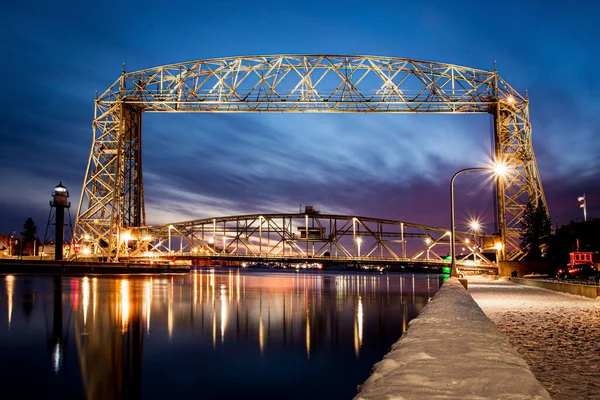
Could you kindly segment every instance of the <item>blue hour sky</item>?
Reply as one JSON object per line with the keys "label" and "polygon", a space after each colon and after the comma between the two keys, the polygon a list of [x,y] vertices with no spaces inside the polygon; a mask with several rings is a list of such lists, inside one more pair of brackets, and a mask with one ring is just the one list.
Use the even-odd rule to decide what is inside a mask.
{"label": "blue hour sky", "polygon": [[[21,230],[26,217],[34,217],[41,237],[46,224],[51,190],[60,180],[69,188],[73,205],[77,206],[92,139],[93,98],[95,90],[102,92],[120,76],[122,62],[129,71],[190,60],[256,54],[367,54],[437,61],[491,70],[496,59],[500,75],[522,94],[529,89],[534,148],[554,225],[583,217],[576,198],[586,192],[589,217],[600,217],[600,86],[597,18],[600,8],[594,1],[552,1],[454,2],[438,1],[272,1],[250,2],[79,1],[67,0],[58,2],[24,1],[4,5],[0,24],[3,84],[0,111],[0,234]],[[399,219],[443,227],[449,225],[449,178],[459,169],[484,164],[490,156],[491,122],[487,115],[433,115],[293,114],[144,114],[144,173],[147,216],[149,224],[244,213],[295,212],[300,205],[315,205],[323,212]],[[462,175],[457,182],[457,220],[480,216],[488,233],[494,230],[491,186],[482,175]]]}

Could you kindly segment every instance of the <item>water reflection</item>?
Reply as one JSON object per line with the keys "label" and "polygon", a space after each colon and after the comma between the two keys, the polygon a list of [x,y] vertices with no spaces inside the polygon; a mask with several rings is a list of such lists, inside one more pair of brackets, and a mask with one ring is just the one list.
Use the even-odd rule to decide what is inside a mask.
{"label": "water reflection", "polygon": [[13,301],[14,281],[15,277],[11,275],[7,275],[5,278],[6,286],[6,290],[8,309],[8,329],[10,330],[12,319]]}
{"label": "water reflection", "polygon": [[[439,276],[332,274],[300,274],[202,270],[186,275],[160,275],[113,277],[29,278],[40,297],[50,291],[53,317],[49,343],[52,368],[56,375],[70,366],[66,364],[68,341],[75,342],[77,362],[69,367],[79,369],[86,399],[141,397],[143,379],[145,399],[190,394],[186,385],[171,388],[161,394],[160,381],[182,381],[190,368],[200,368],[202,375],[194,374],[187,383],[205,382],[220,397],[269,395],[269,378],[261,377],[262,387],[244,381],[259,368],[262,374],[278,376],[278,369],[294,367],[299,381],[298,397],[307,395],[311,390],[332,391],[327,397],[347,398],[354,394],[356,386],[365,380],[373,363],[379,360],[406,328],[408,320],[416,315],[441,284]],[[4,282],[7,301],[8,329],[15,326],[13,319],[13,298],[19,295],[19,277],[6,276]],[[315,365],[331,375],[326,387],[303,388],[310,384],[324,385],[313,377]],[[227,379],[238,380],[239,388],[230,388]],[[297,358],[296,349],[302,349],[304,362]],[[215,371],[202,367],[210,359]],[[246,364],[247,370],[238,372],[237,363]],[[218,375],[219,368],[227,372],[227,376]],[[27,324],[19,327],[27,331]],[[172,367],[160,367],[164,363]]]}

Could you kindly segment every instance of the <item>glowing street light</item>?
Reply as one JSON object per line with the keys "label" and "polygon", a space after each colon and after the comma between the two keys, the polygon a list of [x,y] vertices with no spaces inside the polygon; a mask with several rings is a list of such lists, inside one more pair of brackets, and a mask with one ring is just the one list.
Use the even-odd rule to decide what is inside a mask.
{"label": "glowing street light", "polygon": [[469,221],[469,229],[473,232],[477,233],[481,231],[481,225],[480,221],[476,219],[471,219],[473,220]]}
{"label": "glowing street light", "polygon": [[498,265],[499,257],[499,256],[503,248],[503,246],[502,242],[496,242],[494,246],[496,250],[496,262]]}
{"label": "glowing street light", "polygon": [[171,230],[175,228],[174,227],[173,225],[169,225],[168,228],[168,249],[169,255],[171,252]]}
{"label": "glowing street light", "polygon": [[499,162],[490,167],[477,167],[467,168],[460,170],[453,175],[451,179],[450,186],[451,210],[451,230],[450,234],[451,260],[451,276],[458,276],[456,265],[455,242],[455,226],[454,203],[454,181],[459,174],[471,171],[491,171],[496,177],[500,178],[506,175],[509,170],[508,166],[504,163]]}
{"label": "glowing street light", "polygon": [[363,240],[362,237],[358,236],[357,238],[356,236],[356,242],[358,250],[358,257],[362,256],[361,255],[361,245]]}

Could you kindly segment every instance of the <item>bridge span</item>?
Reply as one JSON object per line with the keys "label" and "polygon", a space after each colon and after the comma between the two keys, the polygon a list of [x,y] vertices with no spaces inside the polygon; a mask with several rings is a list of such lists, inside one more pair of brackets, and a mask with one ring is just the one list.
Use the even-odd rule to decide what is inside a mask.
{"label": "bridge span", "polygon": [[[304,213],[256,214],[207,218],[169,224],[123,229],[118,232],[119,245],[111,256],[116,260],[145,261],[185,261],[216,260],[238,262],[266,262],[344,264],[351,263],[381,265],[414,264],[441,265],[449,263],[450,243],[450,232],[446,229],[403,221],[357,216],[322,214],[307,206]],[[457,264],[464,267],[487,268],[495,266],[487,251],[493,251],[500,237],[465,231],[456,231]],[[101,258],[104,254],[102,250],[94,252],[92,240],[87,241],[85,236],[77,257]]]}

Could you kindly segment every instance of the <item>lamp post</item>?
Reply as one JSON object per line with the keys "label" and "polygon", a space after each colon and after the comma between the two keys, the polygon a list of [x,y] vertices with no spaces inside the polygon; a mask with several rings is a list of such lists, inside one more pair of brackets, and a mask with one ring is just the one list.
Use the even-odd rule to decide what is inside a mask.
{"label": "lamp post", "polygon": [[14,231],[10,233],[8,239],[8,244],[9,256],[12,257],[13,255],[13,250],[12,252],[13,246],[13,238],[15,237],[12,235],[17,233]]}
{"label": "lamp post", "polygon": [[467,168],[460,170],[453,175],[451,179],[450,186],[451,210],[451,227],[450,236],[451,258],[451,276],[457,277],[458,273],[456,268],[455,249],[455,230],[454,195],[454,181],[459,174],[471,171],[492,171],[498,177],[505,175],[507,171],[506,165],[502,163],[497,163],[493,166],[489,167],[477,167]]}
{"label": "lamp post", "polygon": [[578,197],[578,200],[580,203],[579,207],[583,209],[584,221],[585,222],[587,222],[587,213],[586,196],[584,192],[583,196]]}

